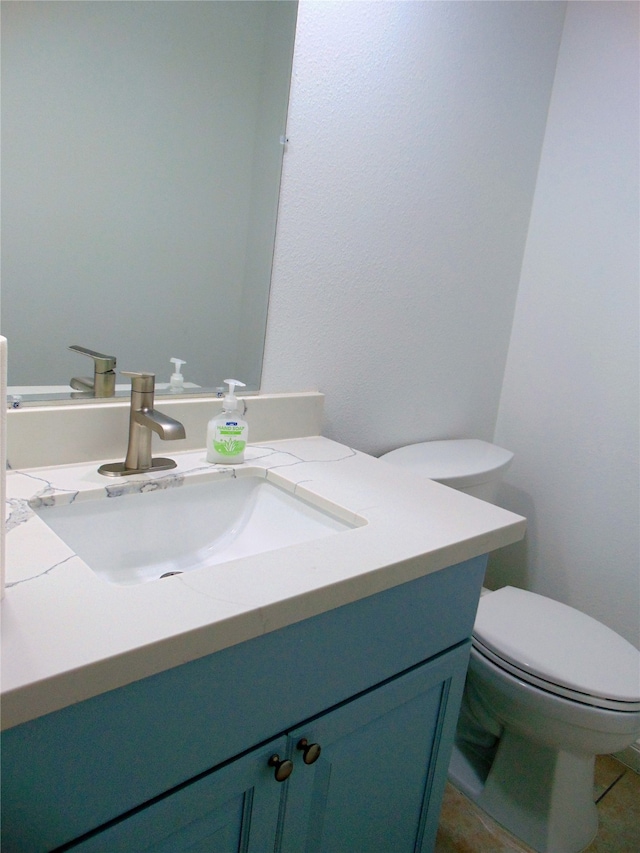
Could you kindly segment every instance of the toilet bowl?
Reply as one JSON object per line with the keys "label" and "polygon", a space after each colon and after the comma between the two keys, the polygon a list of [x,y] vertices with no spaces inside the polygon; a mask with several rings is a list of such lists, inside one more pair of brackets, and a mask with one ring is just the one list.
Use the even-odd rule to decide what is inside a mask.
{"label": "toilet bowl", "polygon": [[593,797],[594,755],[622,750],[640,735],[640,655],[634,647],[604,625],[573,608],[531,592],[507,587],[481,597],[476,620],[467,683],[449,772],[451,781],[489,814],[537,850],[577,853],[589,844],[597,832],[598,820]]}
{"label": "toilet bowl", "polygon": [[[449,771],[451,782],[497,821],[540,853],[577,853],[587,847],[597,832],[598,819],[593,797],[594,755],[622,750],[640,736],[640,652],[609,628],[572,607],[531,592],[506,586],[495,592],[483,590],[474,627],[469,668]],[[513,454],[479,440],[428,442],[399,449],[381,457],[387,462],[411,469],[427,477],[478,496],[495,500],[495,486]]]}

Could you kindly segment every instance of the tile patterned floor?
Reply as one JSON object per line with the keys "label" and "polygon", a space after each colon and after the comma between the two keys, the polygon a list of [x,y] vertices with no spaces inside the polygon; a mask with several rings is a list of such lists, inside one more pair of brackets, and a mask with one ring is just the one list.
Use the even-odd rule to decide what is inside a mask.
{"label": "tile patterned floor", "polygon": [[[640,853],[640,775],[610,756],[599,756],[596,761],[594,797],[597,803],[599,815],[599,829],[597,837],[584,853]],[[435,849],[435,853],[534,853],[531,849],[502,828],[452,786],[447,783]]]}

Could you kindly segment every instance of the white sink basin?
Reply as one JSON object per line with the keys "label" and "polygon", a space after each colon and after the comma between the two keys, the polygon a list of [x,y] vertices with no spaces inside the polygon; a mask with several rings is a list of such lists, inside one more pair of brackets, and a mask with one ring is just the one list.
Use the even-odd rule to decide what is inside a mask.
{"label": "white sink basin", "polygon": [[92,499],[81,499],[69,504],[37,507],[33,511],[98,575],[111,583],[129,585],[155,580],[169,574],[185,572],[317,539],[356,527],[256,475],[215,481],[199,482],[172,488],[108,497],[102,491]]}

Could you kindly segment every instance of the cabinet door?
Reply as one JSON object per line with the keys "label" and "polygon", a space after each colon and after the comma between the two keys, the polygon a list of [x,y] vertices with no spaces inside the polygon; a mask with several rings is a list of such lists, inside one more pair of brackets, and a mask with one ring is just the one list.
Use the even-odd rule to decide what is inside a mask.
{"label": "cabinet door", "polygon": [[73,846],[72,850],[84,853],[178,853],[185,850],[191,853],[273,853],[282,785],[276,781],[273,768],[267,764],[273,754],[283,755],[287,740],[283,738],[255,750],[163,797]]}
{"label": "cabinet door", "polygon": [[[282,853],[413,853],[432,849],[468,655],[466,646],[396,678],[300,728],[290,735],[289,750],[296,769],[289,781],[282,839]],[[314,763],[305,766],[299,746],[302,738],[321,747],[320,755]]]}

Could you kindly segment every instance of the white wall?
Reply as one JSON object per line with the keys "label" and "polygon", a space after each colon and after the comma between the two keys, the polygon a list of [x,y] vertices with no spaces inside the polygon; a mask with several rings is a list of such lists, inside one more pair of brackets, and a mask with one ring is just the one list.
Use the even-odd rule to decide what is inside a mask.
{"label": "white wall", "polygon": [[522,585],[574,605],[609,625],[640,646],[639,391],[639,107],[638,4],[625,2],[571,2],[568,9],[539,172],[495,439],[517,454],[508,478],[510,507],[523,512],[530,519],[525,547],[504,550],[491,565],[492,581],[499,584],[510,576]]}
{"label": "white wall", "polygon": [[[327,394],[325,433],[374,453],[408,442],[437,437],[480,436],[494,439],[516,452],[507,495],[511,507],[529,517],[529,530],[524,546],[499,553],[489,569],[492,583],[514,582],[578,606],[638,644],[640,619],[638,453],[638,3],[570,2],[552,98],[549,102],[565,9],[565,3],[313,3],[301,0],[289,124],[290,145],[285,164],[262,387],[271,391],[318,388]],[[539,176],[536,171],[549,108],[549,118]],[[503,387],[503,371],[513,322],[513,333]]]}
{"label": "white wall", "polygon": [[326,393],[325,434],[372,453],[426,438],[475,436],[492,439],[534,188],[565,7],[565,3],[439,2],[300,2],[280,209],[262,382],[263,391],[319,389]]}

